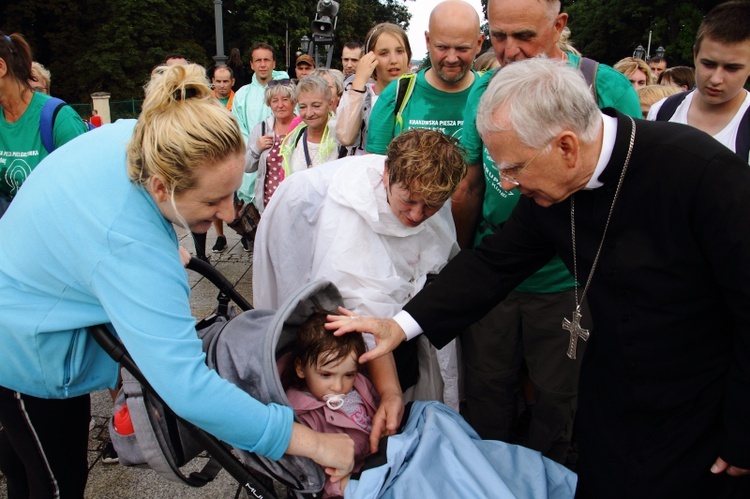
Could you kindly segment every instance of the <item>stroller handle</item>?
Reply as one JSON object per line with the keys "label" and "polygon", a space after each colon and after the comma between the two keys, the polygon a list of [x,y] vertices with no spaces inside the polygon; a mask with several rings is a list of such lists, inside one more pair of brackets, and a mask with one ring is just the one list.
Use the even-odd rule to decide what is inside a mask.
{"label": "stroller handle", "polygon": [[132,373],[137,378],[139,382],[148,384],[147,382],[123,345],[115,335],[103,324],[88,327],[90,333],[102,349],[115,361]]}
{"label": "stroller handle", "polygon": [[231,282],[212,265],[195,257],[191,257],[191,259],[187,265],[186,268],[200,274],[206,278],[218,288],[220,292],[226,295],[244,311],[252,309],[252,305],[235,289]]}

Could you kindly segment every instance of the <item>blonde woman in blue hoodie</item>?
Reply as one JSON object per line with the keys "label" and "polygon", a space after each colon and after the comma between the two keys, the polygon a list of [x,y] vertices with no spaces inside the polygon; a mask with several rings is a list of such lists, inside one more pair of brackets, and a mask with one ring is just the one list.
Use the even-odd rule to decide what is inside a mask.
{"label": "blonde woman in blue hoodie", "polygon": [[91,391],[115,387],[117,366],[89,335],[86,327],[109,322],[151,384],[176,413],[229,444],[276,459],[285,453],[311,457],[336,479],[349,473],[353,463],[353,443],[348,436],[320,434],[294,422],[291,408],[261,403],[208,369],[190,310],[188,280],[173,223],[197,233],[206,232],[215,220],[231,221],[234,217],[233,198],[243,179],[245,144],[236,121],[212,95],[202,67],[191,65],[156,68],[148,85],[140,120],[124,120],[98,129],[55,151],[38,166],[0,223],[0,350],[4,353],[0,368],[0,462],[11,496],[82,498],[87,477],[87,449]]}

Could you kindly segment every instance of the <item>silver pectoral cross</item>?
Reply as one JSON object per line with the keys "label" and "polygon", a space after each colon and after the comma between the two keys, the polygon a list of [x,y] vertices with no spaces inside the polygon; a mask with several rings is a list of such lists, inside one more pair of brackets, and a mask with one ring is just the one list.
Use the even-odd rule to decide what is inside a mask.
{"label": "silver pectoral cross", "polygon": [[562,328],[570,333],[570,340],[567,355],[570,359],[576,359],[577,342],[579,337],[585,341],[588,339],[590,334],[588,330],[581,327],[580,323],[582,316],[579,309],[574,309],[571,320],[564,318],[562,324]]}

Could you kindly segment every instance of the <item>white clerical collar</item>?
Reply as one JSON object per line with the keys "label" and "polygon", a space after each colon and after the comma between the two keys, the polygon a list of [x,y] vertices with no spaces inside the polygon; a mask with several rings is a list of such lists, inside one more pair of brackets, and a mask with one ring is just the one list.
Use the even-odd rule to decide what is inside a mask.
{"label": "white clerical collar", "polygon": [[594,189],[602,186],[603,184],[599,179],[599,177],[606,167],[611,158],[616,138],[617,130],[617,118],[608,116],[602,113],[603,125],[603,134],[601,152],[594,172],[584,189]]}

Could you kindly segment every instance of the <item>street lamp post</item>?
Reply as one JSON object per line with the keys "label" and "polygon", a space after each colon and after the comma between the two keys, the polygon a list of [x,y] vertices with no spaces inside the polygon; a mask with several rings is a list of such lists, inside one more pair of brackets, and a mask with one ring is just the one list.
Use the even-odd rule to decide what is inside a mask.
{"label": "street lamp post", "polygon": [[222,4],[222,0],[214,0],[215,23],[216,37],[216,54],[213,58],[217,66],[225,66],[228,58],[224,53],[223,26]]}
{"label": "street lamp post", "polygon": [[[650,52],[652,37],[652,31],[649,31],[649,35],[648,44],[646,49],[640,44],[636,47],[633,53],[633,57],[645,60],[647,63],[651,58]],[[665,54],[665,50],[663,46],[660,45],[654,52],[654,56],[663,58]]]}

